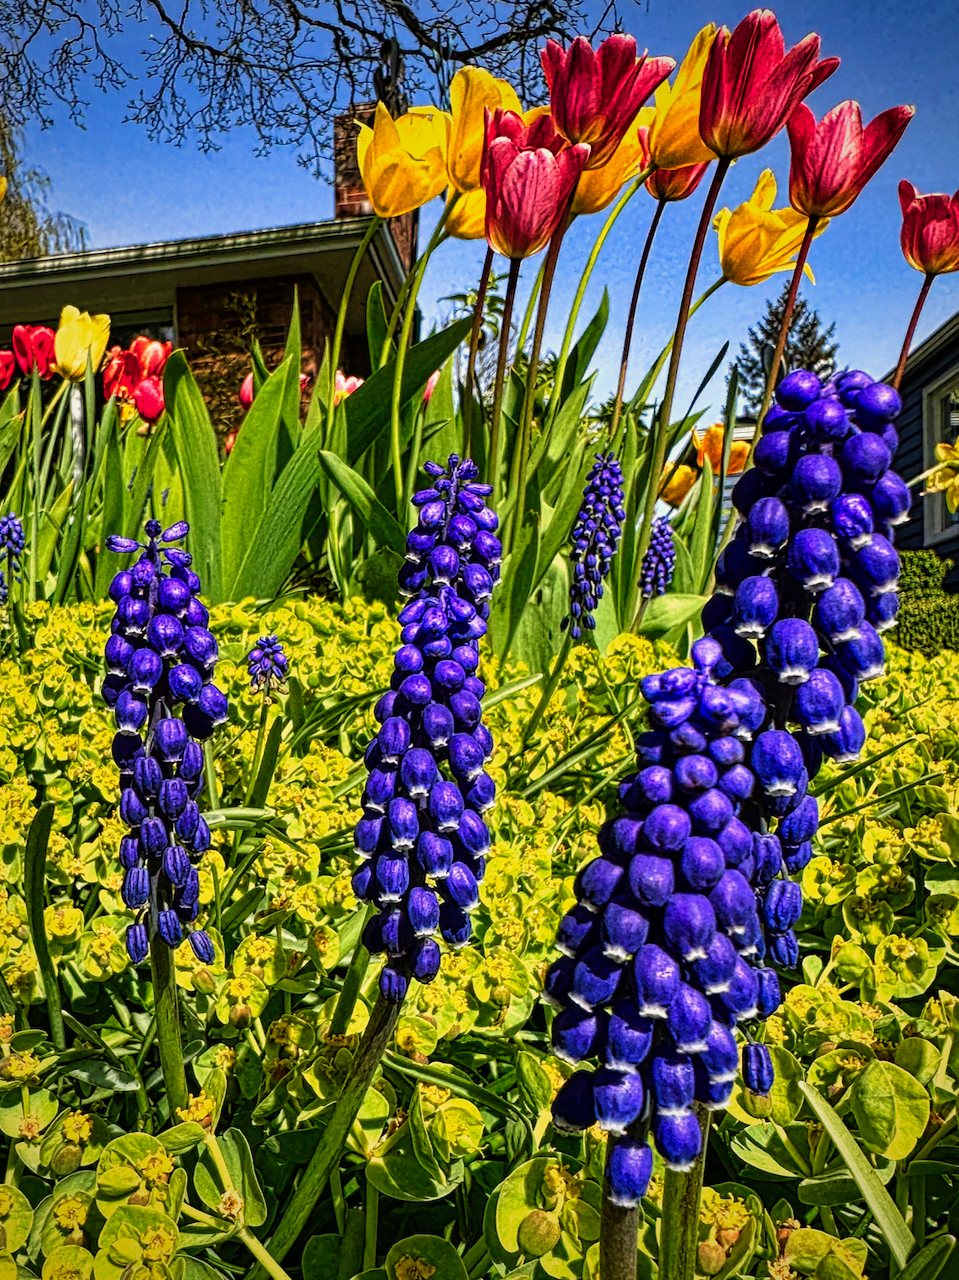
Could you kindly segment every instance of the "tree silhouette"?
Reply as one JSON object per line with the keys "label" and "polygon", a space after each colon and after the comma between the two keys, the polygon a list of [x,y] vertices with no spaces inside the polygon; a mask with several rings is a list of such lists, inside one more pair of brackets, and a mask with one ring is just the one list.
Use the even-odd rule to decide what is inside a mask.
{"label": "tree silhouette", "polygon": [[[826,378],[836,369],[838,342],[833,341],[835,322],[824,328],[817,312],[803,299],[799,297],[794,308],[779,376],[780,380],[791,370],[802,368],[813,371],[822,378]],[[783,317],[789,286],[787,282],[778,298],[769,300],[764,314],[756,326],[748,330],[748,343],[742,343],[736,362],[739,370],[739,385],[747,412],[756,413],[760,407],[766,380],[767,364],[777,341]]]}

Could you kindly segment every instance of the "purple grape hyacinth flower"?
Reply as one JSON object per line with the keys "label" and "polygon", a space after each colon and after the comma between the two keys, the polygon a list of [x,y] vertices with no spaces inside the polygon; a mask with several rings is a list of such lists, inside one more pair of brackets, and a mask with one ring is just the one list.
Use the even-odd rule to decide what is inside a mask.
{"label": "purple grape hyacinth flower", "polygon": [[595,629],[593,613],[604,593],[604,585],[620,540],[625,512],[623,505],[623,478],[620,464],[615,453],[595,454],[595,461],[587,476],[582,503],[571,533],[572,554],[571,559],[573,574],[569,590],[569,613],[561,625],[564,630],[569,627],[571,639],[581,639],[583,629]]}
{"label": "purple grape hyacinth flower", "polygon": [[289,665],[281,643],[275,635],[261,637],[246,658],[252,691],[262,690],[267,696],[271,689],[283,684],[288,675]]}

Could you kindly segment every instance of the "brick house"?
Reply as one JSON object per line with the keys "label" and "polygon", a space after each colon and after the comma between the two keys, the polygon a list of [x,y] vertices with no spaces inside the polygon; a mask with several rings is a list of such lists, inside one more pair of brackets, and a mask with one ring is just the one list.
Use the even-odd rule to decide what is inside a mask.
{"label": "brick house", "polygon": [[[281,359],[295,291],[300,307],[303,373],[313,374],[322,362],[325,341],[331,338],[347,272],[372,215],[355,161],[355,118],[368,119],[373,107],[364,103],[334,121],[334,216],[331,220],[253,231],[71,253],[0,264],[0,347],[9,347],[12,326],[19,323],[56,325],[63,304],[111,316],[111,344],[126,345],[138,333],[169,341],[185,349],[221,435],[237,422],[236,390],[250,366],[249,351],[253,337],[259,341],[269,368]],[[381,281],[387,303],[394,301],[417,248],[417,215],[413,213],[378,228],[359,272],[347,316],[342,368],[360,376],[369,372],[364,301],[375,280]]]}

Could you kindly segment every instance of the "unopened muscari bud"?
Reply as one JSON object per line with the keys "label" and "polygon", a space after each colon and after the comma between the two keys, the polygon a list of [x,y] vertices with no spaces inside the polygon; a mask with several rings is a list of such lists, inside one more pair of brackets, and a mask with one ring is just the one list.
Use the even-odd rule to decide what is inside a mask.
{"label": "unopened muscari bud", "polygon": [[801,888],[789,878],[809,862],[820,816],[809,786],[825,755],[843,763],[857,758],[867,734],[854,704],[860,682],[883,672],[882,630],[896,620],[898,559],[890,541],[894,526],[908,515],[909,492],[890,467],[898,395],[863,375],[839,375],[824,386],[814,374],[801,371],[784,378],[764,425],[755,467],[737,481],[732,499],[741,524],[716,566],[716,596],[703,612],[707,635],[693,646],[691,667],[646,677],[642,683],[652,729],[637,739],[638,769],[618,789],[622,809],[600,831],[601,856],[581,870],[575,885],[578,902],[560,928],[564,958],[547,975],[546,995],[559,1009],[557,1041],[581,1067],[556,1096],[554,1115],[563,1130],[624,1120],[634,1105],[625,1077],[636,1073],[649,1100],[643,1125],[609,1139],[608,1191],[626,1205],[642,1193],[646,1125],[668,1167],[688,1170],[701,1149],[701,1131],[693,1104],[709,1109],[725,1106],[741,1066],[737,1037],[746,1036],[741,1068],[747,1107],[757,1116],[767,1114],[774,1062],[750,1025],[773,1014],[782,999],[778,971],[796,967],[799,953],[795,930],[802,908]]}
{"label": "unopened muscari bud", "polygon": [[395,655],[391,692],[376,705],[377,733],[366,753],[368,777],[353,842],[359,856],[373,860],[359,869],[352,880],[356,896],[378,908],[363,937],[369,951],[388,956],[380,976],[380,993],[391,1002],[403,1001],[411,978],[426,984],[436,978],[441,956],[434,933],[454,948],[468,943],[491,836],[482,815],[494,802],[495,788],[486,770],[494,743],[482,719],[483,683],[478,679],[479,641],[487,628],[490,595],[498,577],[502,550],[496,535],[497,519],[485,504],[491,488],[479,482],[476,465],[452,454],[446,468],[426,463],[430,486],[412,495],[420,519],[407,538],[406,561],[399,575],[400,593],[408,598],[399,615],[402,642]]}
{"label": "unopened muscari bud", "polygon": [[582,503],[571,533],[571,569],[569,595],[569,613],[561,624],[564,629],[569,627],[572,640],[580,640],[583,628],[592,629],[596,626],[593,614],[604,592],[604,584],[620,539],[625,513],[623,505],[623,479],[619,460],[611,453],[596,455],[594,464],[587,476]]}
{"label": "unopened muscari bud", "polygon": [[[135,833],[121,841],[119,856],[125,874],[120,896],[137,917],[126,931],[126,947],[134,964],[146,959],[152,938],[175,948],[183,938],[184,926],[196,956],[208,964],[215,956],[207,933],[191,927],[198,913],[199,882],[195,862],[210,845],[210,833],[194,799],[202,784],[203,752],[196,739],[206,739],[227,716],[226,698],[211,682],[217,654],[216,640],[205,627],[206,611],[197,598],[201,581],[190,569],[191,555],[171,545],[185,538],[190,529],[183,520],[165,530],[154,519],[146,523],[147,543],[119,537],[106,538],[107,550],[120,555],[141,552],[131,569],[118,571],[108,591],[117,609],[105,652],[108,675],[103,687],[104,699],[113,707],[118,731],[112,752],[121,769],[120,816]],[[203,625],[191,625],[189,610],[193,604],[202,612]]]}

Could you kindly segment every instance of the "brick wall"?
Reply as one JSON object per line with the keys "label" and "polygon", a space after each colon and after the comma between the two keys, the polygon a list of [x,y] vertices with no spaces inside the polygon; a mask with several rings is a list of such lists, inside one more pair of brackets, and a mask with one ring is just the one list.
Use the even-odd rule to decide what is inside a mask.
{"label": "brick wall", "polygon": [[[334,121],[334,191],[335,215],[337,219],[372,215],[374,211],[365,191],[356,158],[356,139],[359,123],[371,124],[376,103],[356,103],[351,110],[336,117]],[[419,210],[389,220],[388,227],[405,271],[409,270],[417,255]]]}

